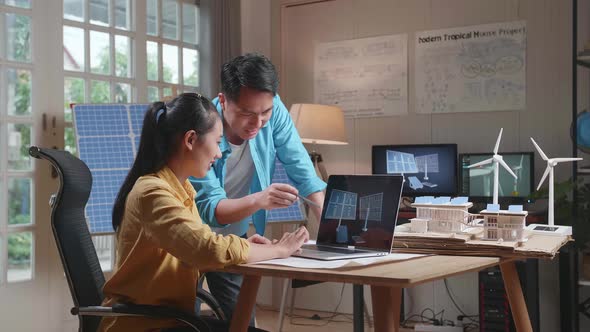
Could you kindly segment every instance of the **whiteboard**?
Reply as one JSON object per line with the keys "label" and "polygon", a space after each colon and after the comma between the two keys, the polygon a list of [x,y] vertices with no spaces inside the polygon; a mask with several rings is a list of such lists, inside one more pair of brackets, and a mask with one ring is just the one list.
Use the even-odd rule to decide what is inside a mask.
{"label": "whiteboard", "polygon": [[319,43],[315,44],[314,63],[314,99],[316,103],[340,106],[343,110],[346,118],[357,118],[402,115],[407,113],[407,34],[402,34],[341,41]]}
{"label": "whiteboard", "polygon": [[415,70],[416,109],[418,113],[437,113],[524,110],[526,105],[526,21],[516,21],[447,29],[417,32],[415,38],[416,51]]}

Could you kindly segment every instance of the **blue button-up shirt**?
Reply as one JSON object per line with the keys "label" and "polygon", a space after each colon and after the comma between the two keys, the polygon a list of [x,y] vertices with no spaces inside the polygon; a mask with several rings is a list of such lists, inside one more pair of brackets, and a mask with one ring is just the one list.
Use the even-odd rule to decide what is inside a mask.
{"label": "blue button-up shirt", "polygon": [[[256,136],[249,140],[250,150],[255,169],[250,187],[250,193],[260,192],[270,186],[276,158],[283,164],[288,176],[303,197],[324,189],[327,185],[316,174],[314,167],[286,108],[277,94],[273,100],[273,107],[272,114],[268,122],[261,128]],[[189,178],[197,192],[196,201],[199,213],[204,222],[213,227],[227,227],[228,225],[218,224],[215,215],[215,210],[219,202],[227,197],[224,189],[227,159],[231,153],[231,148],[224,134],[219,146],[223,156],[213,164],[212,168],[204,178]],[[264,235],[267,216],[267,211],[259,210],[253,214],[252,221],[258,234]],[[233,232],[237,235],[244,235],[248,229],[248,220],[242,220],[239,229]],[[220,102],[216,97],[213,102],[222,118],[223,116]]]}

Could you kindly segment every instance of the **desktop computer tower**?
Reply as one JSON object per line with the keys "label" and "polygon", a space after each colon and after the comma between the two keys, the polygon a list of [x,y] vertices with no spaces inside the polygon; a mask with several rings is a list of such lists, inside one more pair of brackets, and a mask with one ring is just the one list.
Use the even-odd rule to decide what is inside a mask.
{"label": "desktop computer tower", "polygon": [[[499,265],[479,272],[479,323],[481,332],[511,332],[516,331]],[[538,274],[538,261],[535,259],[529,259],[525,261],[516,261],[516,266],[532,326],[533,331],[539,331],[539,297]]]}

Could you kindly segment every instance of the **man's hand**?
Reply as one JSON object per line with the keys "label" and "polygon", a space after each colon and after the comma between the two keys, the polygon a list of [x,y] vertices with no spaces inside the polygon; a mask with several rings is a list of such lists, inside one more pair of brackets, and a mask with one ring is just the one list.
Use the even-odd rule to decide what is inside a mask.
{"label": "man's hand", "polygon": [[284,208],[289,206],[293,204],[297,199],[298,190],[294,187],[288,184],[280,183],[274,183],[262,191],[252,195],[256,195],[255,200],[256,198],[257,203],[261,209],[270,210],[278,208]]}

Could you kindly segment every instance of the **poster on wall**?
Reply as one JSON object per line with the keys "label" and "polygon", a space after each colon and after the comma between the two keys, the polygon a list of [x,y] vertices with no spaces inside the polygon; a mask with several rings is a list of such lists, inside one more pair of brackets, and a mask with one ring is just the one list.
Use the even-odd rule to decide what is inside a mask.
{"label": "poster on wall", "polygon": [[320,104],[337,105],[343,109],[346,118],[378,117],[407,114],[407,34],[401,34],[332,42],[317,43],[315,47],[314,60],[314,101]]}
{"label": "poster on wall", "polygon": [[526,105],[526,21],[516,21],[448,29],[417,32],[415,39],[416,50],[415,69],[416,113],[437,113],[524,110]]}

